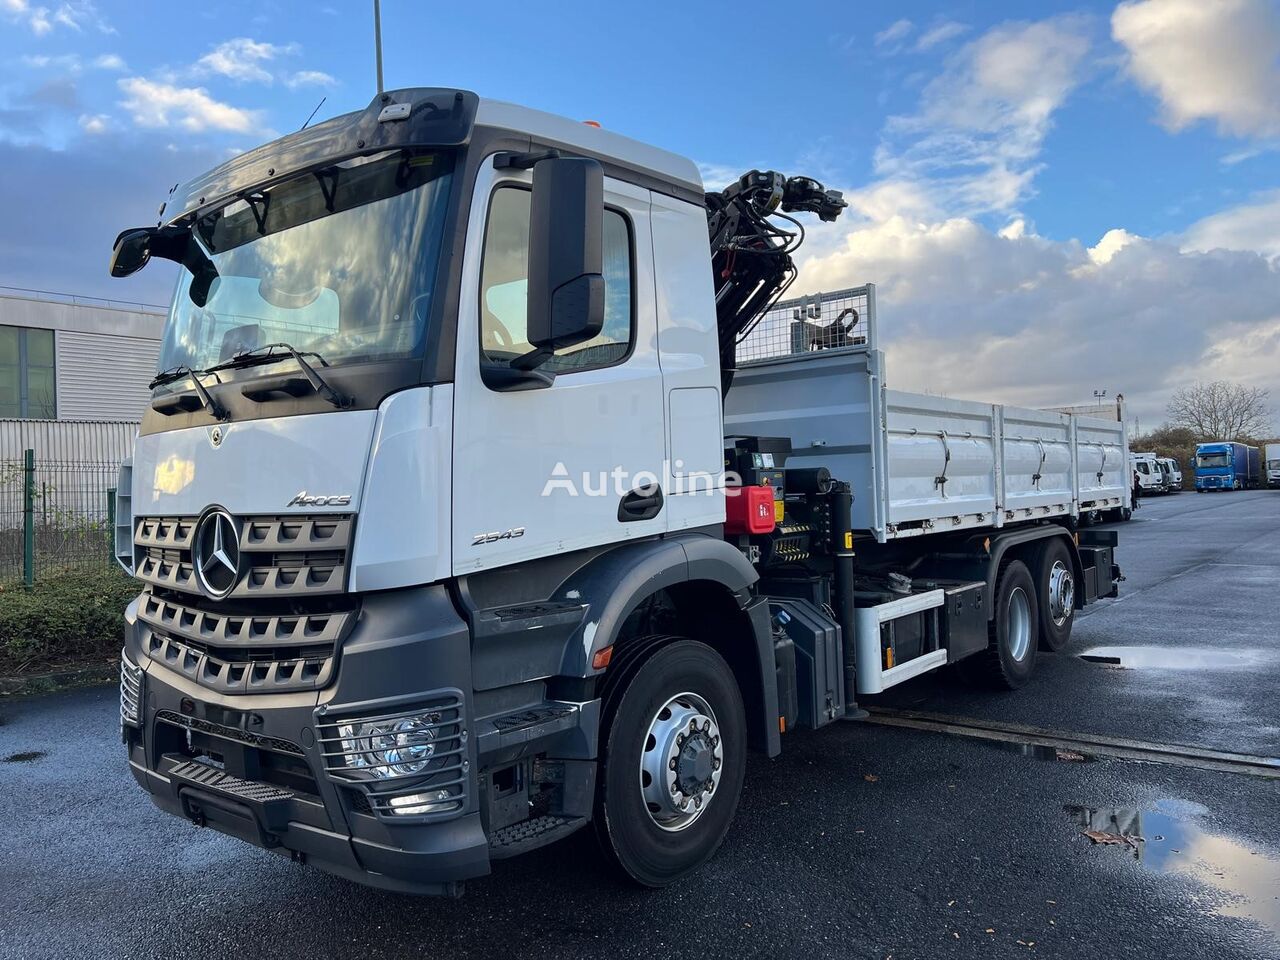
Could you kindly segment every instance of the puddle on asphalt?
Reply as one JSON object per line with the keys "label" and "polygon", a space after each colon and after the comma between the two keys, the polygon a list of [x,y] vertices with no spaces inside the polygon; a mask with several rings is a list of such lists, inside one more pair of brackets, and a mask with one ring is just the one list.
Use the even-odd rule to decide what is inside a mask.
{"label": "puddle on asphalt", "polygon": [[42,758],[46,755],[46,751],[27,751],[12,754],[4,758],[4,762],[9,763],[20,763],[31,762]]}
{"label": "puddle on asphalt", "polygon": [[1141,646],[1104,646],[1089,649],[1079,654],[1080,659],[1124,668],[1174,670],[1239,669],[1271,664],[1275,655],[1261,650],[1205,650],[1181,647]]}
{"label": "puddle on asphalt", "polygon": [[1280,935],[1280,862],[1263,852],[1202,828],[1193,821],[1207,812],[1201,805],[1162,799],[1151,812],[1129,808],[1092,808],[1070,805],[1063,809],[1081,829],[1133,838],[1129,843],[1114,848],[1127,854],[1151,872],[1192,878],[1225,894],[1228,899],[1216,907],[1217,914],[1254,920]]}

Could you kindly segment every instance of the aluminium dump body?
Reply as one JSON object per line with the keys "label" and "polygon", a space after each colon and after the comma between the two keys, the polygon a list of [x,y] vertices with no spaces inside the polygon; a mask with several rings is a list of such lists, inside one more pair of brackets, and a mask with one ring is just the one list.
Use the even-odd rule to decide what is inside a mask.
{"label": "aluminium dump body", "polygon": [[[725,433],[788,437],[794,447],[787,466],[824,466],[854,487],[854,527],[872,533],[878,541],[1060,517],[1128,505],[1129,481],[1127,442],[1122,423],[1045,411],[890,390],[885,387],[884,356],[876,347],[874,287],[777,304],[739,346],[738,370],[726,400]],[[843,314],[849,328],[835,339],[821,330]],[[824,338],[835,347],[812,348]],[[858,310],[856,324],[846,309]]]}

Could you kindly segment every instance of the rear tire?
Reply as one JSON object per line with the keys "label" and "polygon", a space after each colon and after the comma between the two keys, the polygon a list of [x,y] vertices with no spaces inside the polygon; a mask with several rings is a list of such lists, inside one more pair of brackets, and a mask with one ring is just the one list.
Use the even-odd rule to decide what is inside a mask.
{"label": "rear tire", "polygon": [[1046,541],[1037,548],[1030,558],[1030,569],[1035,581],[1040,644],[1046,651],[1057,652],[1069,644],[1074,618],[1076,584],[1069,550],[1063,540],[1055,537]]}
{"label": "rear tire", "polygon": [[701,642],[674,638],[631,669],[628,676],[606,693],[594,822],[603,852],[615,867],[634,882],[647,887],[665,887],[693,871],[713,855],[726,835],[740,798],[745,769],[746,723],[741,695],[730,667],[716,651]]}
{"label": "rear tire", "polygon": [[1017,689],[1026,683],[1033,672],[1038,638],[1038,623],[1035,586],[1027,566],[1018,559],[1004,564],[996,581],[993,618],[989,623],[989,642],[986,650],[960,662],[961,674],[972,682],[998,689]]}

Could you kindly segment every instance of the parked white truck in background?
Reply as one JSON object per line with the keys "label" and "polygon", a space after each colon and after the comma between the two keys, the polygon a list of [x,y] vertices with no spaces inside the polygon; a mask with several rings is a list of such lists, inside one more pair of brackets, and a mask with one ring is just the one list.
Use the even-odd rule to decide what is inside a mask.
{"label": "parked white truck in background", "polygon": [[1134,471],[1138,477],[1140,489],[1144,495],[1162,493],[1165,489],[1164,473],[1161,469],[1155,453],[1151,452],[1137,452],[1130,455],[1131,476]]}
{"label": "parked white truck in background", "polygon": [[1180,464],[1175,458],[1167,457],[1158,457],[1157,460],[1164,479],[1165,492],[1170,493],[1180,492],[1183,487],[1183,479]]}
{"label": "parked white truck in background", "polygon": [[1268,487],[1280,487],[1280,443],[1270,443],[1265,445],[1265,466],[1266,478]]}
{"label": "parked white truck in background", "polygon": [[121,680],[121,721],[131,773],[162,809],[341,875],[397,891],[456,894],[495,860],[549,843],[593,823],[607,858],[637,883],[661,887],[689,873],[716,851],[736,811],[749,746],[776,757],[790,731],[865,716],[856,699],[950,663],[970,678],[1007,689],[1027,683],[1038,651],[1066,644],[1077,608],[1118,591],[1114,532],[1073,530],[1080,515],[1126,510],[1129,482],[1122,424],[888,390],[876,327],[874,287],[774,307],[793,276],[798,212],[835,220],[845,202],[810,179],[754,170],[723,191],[705,194],[694,162],[604,130],[451,89],[408,89],[236,157],[171,194],[161,223],[117,238],[111,273],[126,277],[156,255],[182,263],[151,402],[119,485],[116,553],[142,590],[128,610]]}

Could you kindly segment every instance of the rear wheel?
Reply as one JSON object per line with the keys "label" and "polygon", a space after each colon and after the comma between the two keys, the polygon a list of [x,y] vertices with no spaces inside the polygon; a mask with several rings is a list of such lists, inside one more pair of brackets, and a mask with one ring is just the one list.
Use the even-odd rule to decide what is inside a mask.
{"label": "rear wheel", "polygon": [[607,692],[595,815],[596,830],[605,854],[625,875],[642,886],[661,887],[680,879],[712,856],[725,836],[739,801],[745,768],[745,718],[742,700],[731,669],[720,655],[702,642],[675,638],[632,669],[621,685]]}
{"label": "rear wheel", "polygon": [[1076,584],[1069,550],[1061,538],[1052,538],[1040,545],[1030,559],[1030,569],[1035,580],[1040,644],[1047,650],[1057,652],[1069,643],[1074,617]]}
{"label": "rear wheel", "polygon": [[1003,566],[996,581],[993,619],[989,622],[989,642],[986,650],[960,662],[961,674],[971,681],[997,688],[1017,689],[1026,683],[1033,672],[1038,638],[1038,620],[1035,603],[1036,593],[1034,582],[1026,564],[1014,559]]}

